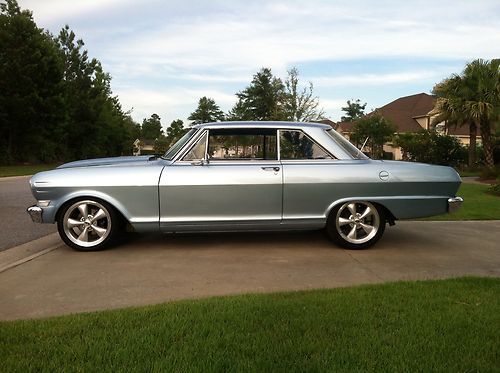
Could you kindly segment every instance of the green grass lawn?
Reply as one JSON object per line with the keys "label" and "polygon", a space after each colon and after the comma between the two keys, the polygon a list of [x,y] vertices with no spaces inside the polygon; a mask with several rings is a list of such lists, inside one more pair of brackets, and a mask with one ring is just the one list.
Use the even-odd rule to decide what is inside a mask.
{"label": "green grass lawn", "polygon": [[500,368],[500,278],[462,278],[441,281],[405,282],[339,289],[260,295],[247,295],[176,302],[153,306],[68,316],[49,319],[0,323],[0,371],[279,371],[423,371],[494,371]]}
{"label": "green grass lawn", "polygon": [[26,165],[4,166],[0,166],[0,177],[19,176],[27,175],[31,175],[39,172],[53,169],[59,165],[57,164],[41,164],[37,165]]}
{"label": "green grass lawn", "polygon": [[456,195],[463,197],[464,201],[460,209],[456,212],[452,214],[448,214],[427,218],[422,220],[435,220],[446,221],[450,220],[454,221],[461,220],[491,220],[500,219],[500,197],[487,193],[489,186],[485,184],[469,184],[463,183]]}

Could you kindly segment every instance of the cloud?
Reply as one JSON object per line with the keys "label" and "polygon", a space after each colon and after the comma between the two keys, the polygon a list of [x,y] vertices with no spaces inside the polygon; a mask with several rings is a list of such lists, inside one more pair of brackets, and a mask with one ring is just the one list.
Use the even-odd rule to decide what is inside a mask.
{"label": "cloud", "polygon": [[[188,70],[184,78],[199,81],[237,81],[263,66],[269,66],[281,74],[292,65],[317,61],[400,57],[409,58],[453,58],[468,59],[477,57],[492,58],[500,54],[500,34],[498,30],[498,5],[493,1],[471,2],[461,1],[405,3],[386,1],[375,4],[367,1],[256,1],[250,2],[236,1],[228,3],[215,1],[208,4],[150,0],[142,2],[140,7],[130,0],[88,0],[84,1],[50,0],[41,1],[23,0],[22,5],[34,10],[35,18],[45,24],[59,23],[58,28],[71,17],[85,40],[89,39],[103,49],[103,58],[112,66],[121,64],[133,73],[140,73],[139,65],[146,76],[153,75],[159,70],[168,69],[175,74]],[[210,69],[214,79],[205,73]],[[429,8],[434,16],[429,18]]]}
{"label": "cloud", "polygon": [[[164,65],[174,69],[191,69],[195,72],[211,68],[220,74],[229,71],[250,72],[267,65],[282,73],[292,64],[323,60],[338,60],[389,57],[448,58],[495,57],[500,51],[500,42],[497,24],[487,20],[483,24],[470,23],[466,14],[457,14],[456,10],[448,10],[458,19],[437,21],[427,16],[429,10],[406,7],[408,13],[395,11],[388,6],[381,6],[385,12],[385,18],[377,17],[378,10],[373,15],[374,5],[365,9],[314,2],[307,2],[302,4],[278,2],[257,9],[240,7],[234,13],[212,15],[201,21],[196,17],[172,20],[159,27],[142,32],[109,47],[115,58],[131,60],[139,64]],[[200,76],[194,73],[193,78]]]}
{"label": "cloud", "polygon": [[[125,108],[134,106],[136,119],[158,111],[166,118],[186,117],[196,106],[198,98],[204,95],[212,97],[227,111],[235,101],[234,92],[244,88],[250,81],[254,73],[262,67],[271,67],[274,74],[283,77],[290,66],[301,66],[301,81],[313,81],[323,104],[327,110],[338,110],[341,94],[368,97],[366,91],[376,91],[376,102],[395,98],[397,94],[410,92],[416,86],[423,90],[422,81],[438,81],[458,70],[448,68],[475,58],[492,58],[500,56],[499,0],[468,1],[452,0],[438,2],[429,0],[414,2],[361,0],[357,1],[284,0],[224,1],[146,0],[140,3],[129,0],[20,0],[21,6],[33,10],[35,19],[40,26],[55,32],[68,21],[78,36],[84,39],[92,57],[97,57],[113,77],[113,87]],[[362,69],[349,69],[352,61],[365,63]],[[329,66],[342,66],[342,72]],[[356,92],[348,91],[350,86],[356,86]],[[385,63],[385,69],[376,67]],[[400,92],[395,88],[404,85]]]}
{"label": "cloud", "polygon": [[320,103],[319,107],[325,110],[332,110],[336,111],[342,109],[340,108],[346,105],[346,100],[342,99],[321,99],[319,101]]}
{"label": "cloud", "polygon": [[236,101],[236,97],[232,94],[228,94],[224,92],[208,89],[188,89],[181,87],[174,87],[163,89],[148,89],[133,87],[118,86],[114,91],[119,97],[124,110],[128,110],[133,109],[132,115],[136,121],[142,121],[143,118],[148,118],[151,114],[155,113],[159,114],[165,128],[173,119],[181,119],[185,121],[188,115],[196,108],[199,98],[205,96],[213,98],[224,110],[228,110]]}
{"label": "cloud", "polygon": [[367,86],[368,85],[381,85],[406,83],[431,79],[441,79],[446,72],[447,71],[441,70],[421,70],[390,73],[366,74],[331,76],[320,76],[305,78],[307,80],[313,82],[315,87],[329,87],[355,85]]}
{"label": "cloud", "polygon": [[34,15],[35,20],[40,21],[45,24],[49,25],[57,23],[59,28],[70,21],[79,18],[97,14],[117,7],[122,6],[126,3],[131,3],[131,0],[86,0],[82,1],[62,0],[19,0],[21,7],[32,10]]}

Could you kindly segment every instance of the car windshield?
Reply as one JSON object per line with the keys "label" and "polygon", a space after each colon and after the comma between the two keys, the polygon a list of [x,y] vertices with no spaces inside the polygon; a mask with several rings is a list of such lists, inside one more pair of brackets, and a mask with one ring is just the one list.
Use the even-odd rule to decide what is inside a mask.
{"label": "car windshield", "polygon": [[187,142],[197,130],[198,129],[192,128],[183,136],[172,146],[170,148],[164,155],[162,158],[168,160],[172,160],[173,158],[179,151]]}
{"label": "car windshield", "polygon": [[331,137],[334,139],[339,146],[355,159],[368,159],[368,157],[352,144],[349,141],[336,131],[332,129],[329,129],[325,131]]}

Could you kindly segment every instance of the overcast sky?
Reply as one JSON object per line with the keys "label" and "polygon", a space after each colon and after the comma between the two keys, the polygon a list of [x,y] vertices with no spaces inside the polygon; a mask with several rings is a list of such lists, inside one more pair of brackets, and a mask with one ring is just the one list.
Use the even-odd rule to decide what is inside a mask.
{"label": "overcast sky", "polygon": [[165,128],[176,118],[185,119],[196,107],[200,96],[213,97],[225,112],[236,102],[234,93],[248,86],[254,73],[262,67],[270,67],[275,75],[285,78],[287,69],[296,65],[302,82],[311,81],[328,117],[338,120],[347,99],[358,98],[368,103],[367,109],[379,107],[401,96],[430,91],[435,83],[455,72],[460,72],[466,62],[476,58],[500,58],[500,1],[305,1],[246,1],[134,0],[19,0],[21,7],[31,9],[38,25],[56,34],[67,23],[84,40],[90,56],[98,58],[112,77],[112,91],[118,95],[125,110],[133,108],[133,116],[138,122],[154,113],[159,114]]}

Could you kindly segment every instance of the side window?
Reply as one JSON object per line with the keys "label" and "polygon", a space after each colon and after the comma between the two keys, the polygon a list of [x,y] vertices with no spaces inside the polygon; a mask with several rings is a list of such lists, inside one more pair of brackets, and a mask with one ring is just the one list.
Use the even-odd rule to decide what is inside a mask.
{"label": "side window", "polygon": [[248,159],[261,160],[273,160],[277,159],[277,151],[276,130],[268,129],[232,129],[210,130],[209,139],[208,141],[209,145],[208,151],[209,159],[214,160],[244,160]]}
{"label": "side window", "polygon": [[296,159],[332,159],[331,155],[327,153],[324,149],[314,142],[301,131],[289,130],[282,130],[280,133],[280,149],[281,159],[287,160]]}
{"label": "side window", "polygon": [[191,161],[200,160],[205,158],[206,143],[208,135],[206,131],[204,134],[196,143],[187,154],[183,157],[182,161]]}

